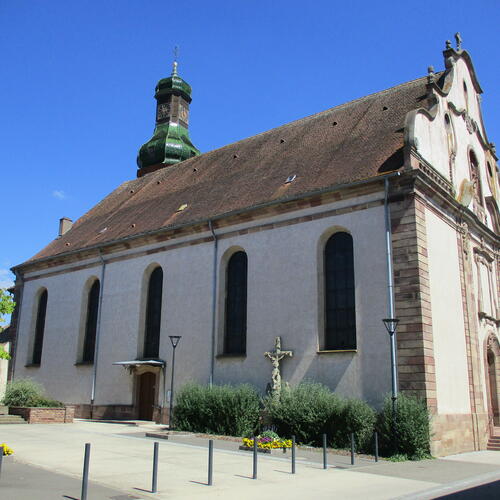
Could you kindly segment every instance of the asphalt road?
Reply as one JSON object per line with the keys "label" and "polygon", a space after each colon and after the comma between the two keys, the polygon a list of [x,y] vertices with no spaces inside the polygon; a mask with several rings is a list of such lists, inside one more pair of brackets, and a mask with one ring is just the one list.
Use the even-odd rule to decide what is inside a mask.
{"label": "asphalt road", "polygon": [[[0,478],[0,500],[53,500],[57,499],[76,500],[80,499],[82,483],[81,479],[60,474],[17,462],[14,457],[4,457]],[[147,498],[144,496],[132,496],[121,491],[109,488],[93,482],[89,482],[87,500],[130,500]]]}

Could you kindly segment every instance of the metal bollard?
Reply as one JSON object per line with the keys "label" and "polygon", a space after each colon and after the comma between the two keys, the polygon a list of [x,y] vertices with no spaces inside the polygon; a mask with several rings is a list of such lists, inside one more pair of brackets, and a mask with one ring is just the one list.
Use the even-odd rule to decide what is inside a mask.
{"label": "metal bollard", "polygon": [[291,449],[292,455],[291,457],[292,461],[292,468],[291,473],[294,474],[296,473],[295,461],[296,459],[296,439],[294,435],[292,437],[292,451]]}
{"label": "metal bollard", "polygon": [[90,454],[91,444],[86,442],[85,447],[84,461],[83,472],[82,483],[81,496],[81,500],[87,500],[88,481],[89,469]]}
{"label": "metal bollard", "polygon": [[213,483],[213,440],[209,440],[209,446],[208,451],[209,449],[208,464],[208,486],[211,486]]}
{"label": "metal bollard", "polygon": [[2,465],[3,457],[4,447],[2,446],[0,446],[0,478],[1,476]]}
{"label": "metal bollard", "polygon": [[154,442],[153,459],[152,485],[152,493],[157,493],[158,465],[158,458],[159,442]]}
{"label": "metal bollard", "polygon": [[254,435],[253,440],[253,474],[252,478],[257,480],[257,462],[258,450],[257,439]]}
{"label": "metal bollard", "polygon": [[325,434],[323,434],[323,469],[327,469],[328,468],[327,461],[327,435]]}
{"label": "metal bollard", "polygon": [[354,435],[355,434],[351,433],[351,465],[354,465],[354,461],[355,447]]}
{"label": "metal bollard", "polygon": [[375,451],[375,462],[378,462],[379,455],[378,440],[378,432],[375,431],[374,433]]}

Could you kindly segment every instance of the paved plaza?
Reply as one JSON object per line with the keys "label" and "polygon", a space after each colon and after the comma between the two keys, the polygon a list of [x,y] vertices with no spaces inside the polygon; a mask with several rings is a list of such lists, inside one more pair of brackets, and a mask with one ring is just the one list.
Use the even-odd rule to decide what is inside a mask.
{"label": "paved plaza", "polygon": [[[11,500],[78,499],[80,494],[84,444],[91,443],[89,499],[108,499],[119,500],[152,498],[163,499],[181,498],[264,499],[354,498],[373,499],[412,498],[439,498],[451,494],[453,498],[479,498],[498,498],[500,475],[500,453],[488,451],[463,454],[435,460],[395,463],[384,461],[376,463],[369,458],[357,459],[354,467],[350,465],[350,457],[328,454],[329,468],[323,471],[321,453],[298,448],[296,474],[291,474],[290,455],[279,452],[270,456],[258,454],[258,480],[252,480],[252,454],[238,449],[238,443],[220,440],[215,441],[213,486],[207,486],[207,440],[188,435],[173,436],[168,440],[160,440],[158,494],[151,494],[152,451],[154,439],[145,437],[145,433],[161,430],[161,426],[150,424],[138,426],[81,421],[71,424],[36,425],[5,425],[0,428],[0,442],[5,442],[15,450],[15,455],[5,459],[0,480],[0,498]],[[481,489],[470,490],[484,483],[490,483]],[[459,490],[468,490],[459,497],[454,492]]]}

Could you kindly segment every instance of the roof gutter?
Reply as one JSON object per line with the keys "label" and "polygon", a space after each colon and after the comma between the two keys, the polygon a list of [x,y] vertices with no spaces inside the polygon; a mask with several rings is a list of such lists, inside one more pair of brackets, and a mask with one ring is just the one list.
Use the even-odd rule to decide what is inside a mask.
{"label": "roof gutter", "polygon": [[42,258],[15,266],[10,269],[14,272],[18,269],[22,268],[26,265],[36,264],[50,261],[56,257],[58,258],[65,257],[77,254],[83,251],[99,250],[105,247],[151,235],[155,235],[164,232],[191,226],[197,224],[206,224],[229,217],[247,213],[258,209],[265,208],[306,198],[319,195],[332,193],[344,189],[381,181],[388,178],[401,175],[401,171],[397,170],[388,173],[366,178],[348,183],[341,184],[303,193],[299,195],[279,199],[235,210],[211,217],[195,220],[176,225],[164,227],[150,231],[141,233],[94,245],[77,249],[72,251]]}

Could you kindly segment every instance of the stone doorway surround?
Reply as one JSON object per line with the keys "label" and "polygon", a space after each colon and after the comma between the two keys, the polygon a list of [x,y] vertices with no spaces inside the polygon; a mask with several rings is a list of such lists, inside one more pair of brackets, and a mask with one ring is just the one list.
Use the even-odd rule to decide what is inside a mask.
{"label": "stone doorway surround", "polygon": [[494,333],[490,333],[486,340],[485,357],[485,379],[487,391],[488,411],[489,419],[490,435],[492,435],[494,428],[500,426],[500,344],[498,339]]}
{"label": "stone doorway surround", "polygon": [[[163,419],[164,409],[166,399],[165,388],[165,377],[166,361],[159,359],[147,359],[145,360],[121,361],[112,364],[124,366],[133,377],[133,412],[136,418],[140,420],[153,420],[158,423]],[[159,389],[163,386],[163,390]]]}

